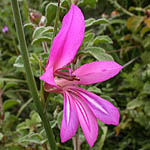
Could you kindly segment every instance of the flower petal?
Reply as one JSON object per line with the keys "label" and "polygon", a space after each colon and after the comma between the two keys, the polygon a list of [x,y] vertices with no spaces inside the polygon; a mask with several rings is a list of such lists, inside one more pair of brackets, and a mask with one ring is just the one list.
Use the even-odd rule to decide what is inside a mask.
{"label": "flower petal", "polygon": [[61,125],[61,129],[60,134],[61,138],[61,142],[64,142],[68,140],[74,136],[78,127],[78,123],[79,123],[77,114],[76,113],[76,109],[73,101],[71,96],[70,96],[68,92],[65,92],[64,95],[64,106],[63,119]]}
{"label": "flower petal", "polygon": [[49,59],[49,64],[50,66],[54,66],[54,71],[61,68],[65,66],[71,62],[75,56],[82,42],[84,35],[85,25],[84,21],[84,17],[80,9],[76,6],[72,4],[70,9],[68,13],[65,16],[62,23],[62,26],[59,32],[55,38],[54,38],[51,49]]}
{"label": "flower petal", "polygon": [[72,87],[74,86],[70,87],[79,94],[77,95],[80,95],[84,100],[88,106],[92,111],[97,118],[101,121],[107,124],[118,125],[119,123],[119,117],[120,117],[118,109],[112,104],[108,101],[90,92],[85,90],[78,87]]}
{"label": "flower petal", "polygon": [[57,86],[54,80],[53,69],[53,67],[49,68],[46,68],[46,70],[42,76],[40,76],[40,80],[42,80],[48,84],[52,86]]}
{"label": "flower petal", "polygon": [[84,35],[85,25],[84,21],[84,17],[80,9],[76,6],[72,4],[70,9],[69,11],[64,17],[62,24],[62,26],[59,32],[55,38],[54,38],[51,49],[48,61],[46,66],[45,73],[39,78],[49,84],[56,86],[53,75],[56,70],[61,68],[68,64],[72,61],[76,54],[82,42]]}
{"label": "flower petal", "polygon": [[95,142],[97,138],[98,132],[98,125],[96,119],[96,118],[93,113],[84,101],[85,100],[83,100],[77,95],[72,95],[74,99],[75,104],[78,116],[80,124],[84,134],[87,141],[91,148]]}
{"label": "flower petal", "polygon": [[81,84],[86,85],[95,83],[100,82],[102,82],[109,79],[113,77],[117,74],[119,73],[122,68],[122,66],[113,61],[97,61],[83,65],[74,71],[73,74],[77,76],[80,80],[81,81],[75,81],[76,84]]}

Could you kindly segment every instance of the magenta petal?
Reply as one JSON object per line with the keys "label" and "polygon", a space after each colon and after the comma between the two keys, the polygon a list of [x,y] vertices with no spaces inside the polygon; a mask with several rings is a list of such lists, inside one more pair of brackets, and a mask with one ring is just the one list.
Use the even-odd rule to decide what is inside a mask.
{"label": "magenta petal", "polygon": [[53,67],[49,68],[46,68],[46,70],[42,76],[40,76],[40,80],[42,80],[48,84],[53,85],[51,86],[56,86],[56,84],[54,80],[53,69]]}
{"label": "magenta petal", "polygon": [[64,94],[64,106],[63,119],[61,125],[61,130],[60,134],[61,138],[61,142],[64,142],[68,140],[74,136],[78,127],[78,122],[79,124],[78,118],[76,112],[76,111],[72,97],[70,96],[68,92],[67,92],[65,93]]}
{"label": "magenta petal", "polygon": [[81,98],[76,95],[72,95],[74,98],[74,100],[78,116],[80,124],[84,134],[87,141],[90,146],[91,148],[95,142],[97,138],[98,132],[98,126],[96,118],[93,113],[87,105]]}
{"label": "magenta petal", "polygon": [[120,117],[118,109],[108,101],[90,92],[85,90],[78,87],[71,87],[75,90],[77,91],[82,98],[83,99],[84,99],[89,108],[90,108],[96,117],[101,121],[107,124],[118,125],[119,123],[119,117]]}
{"label": "magenta petal", "polygon": [[49,65],[54,67],[54,71],[63,67],[71,62],[75,56],[82,42],[84,35],[85,25],[84,21],[84,17],[80,9],[76,6],[72,4],[70,9],[68,13],[65,16],[62,23],[62,26],[59,32],[55,38],[54,38],[51,49],[49,59]]}
{"label": "magenta petal", "polygon": [[74,83],[78,84],[82,84],[84,85],[91,84],[99,82],[102,82],[109,79],[113,77],[117,74],[119,73],[122,68],[122,66],[113,61],[97,61],[83,65],[74,71],[73,74],[77,76],[80,80],[81,81],[77,81]]}

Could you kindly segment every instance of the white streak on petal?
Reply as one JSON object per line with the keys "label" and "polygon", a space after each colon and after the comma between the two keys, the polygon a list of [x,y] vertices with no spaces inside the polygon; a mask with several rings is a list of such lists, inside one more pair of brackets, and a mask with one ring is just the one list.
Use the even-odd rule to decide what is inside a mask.
{"label": "white streak on petal", "polygon": [[90,131],[89,119],[88,121],[87,115],[81,103],[77,100],[75,101],[78,106],[78,107],[81,111],[81,113],[82,113],[86,123]]}
{"label": "white streak on petal", "polygon": [[70,97],[66,96],[66,108],[67,114],[66,112],[67,116],[66,115],[67,122],[67,126],[69,124],[70,114],[70,107],[69,98]]}
{"label": "white streak on petal", "polygon": [[81,92],[79,93],[84,97],[92,104],[97,108],[103,112],[103,113],[108,114],[106,110],[98,104],[95,102],[97,101],[95,101],[87,95]]}

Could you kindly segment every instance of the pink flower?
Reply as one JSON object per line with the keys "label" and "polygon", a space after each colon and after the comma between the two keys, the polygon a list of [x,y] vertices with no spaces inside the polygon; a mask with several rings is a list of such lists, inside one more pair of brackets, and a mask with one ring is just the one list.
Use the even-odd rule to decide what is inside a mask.
{"label": "pink flower", "polygon": [[[39,78],[45,82],[45,90],[49,92],[56,92],[64,94],[64,106],[63,119],[61,125],[61,132],[60,130],[61,141],[64,142],[68,140],[74,136],[78,127],[79,123],[80,123],[82,129],[88,144],[92,147],[97,138],[98,132],[98,128],[97,119],[107,124],[117,125],[119,122],[119,113],[117,109],[111,103],[104,99],[100,97],[77,86],[78,84],[85,85],[91,84],[99,82],[102,82],[111,78],[118,74],[123,67],[113,61],[97,61],[83,65],[77,69],[73,71],[71,69],[65,68],[74,58],[83,40],[85,28],[84,17],[80,9],[76,5],[71,5],[71,9],[69,11],[65,16],[63,20],[61,29],[53,41],[48,61],[45,69],[45,73]],[[69,70],[69,72],[64,72],[65,69]]]}
{"label": "pink flower", "polygon": [[6,26],[5,25],[2,29],[2,32],[5,33],[8,31],[8,27]]}

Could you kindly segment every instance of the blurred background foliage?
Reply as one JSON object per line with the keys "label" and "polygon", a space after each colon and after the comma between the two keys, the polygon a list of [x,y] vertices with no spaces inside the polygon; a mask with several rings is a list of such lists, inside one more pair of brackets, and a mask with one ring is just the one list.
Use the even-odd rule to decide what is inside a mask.
{"label": "blurred background foliage", "polygon": [[[99,136],[92,150],[150,150],[150,62],[150,4],[148,0],[134,0],[130,1],[124,0],[77,0],[75,1],[84,13],[86,25],[86,30],[84,40],[77,55],[76,59],[73,63],[75,68],[82,64],[97,60],[114,60],[125,67],[120,74],[108,81],[90,86],[86,86],[85,88],[110,101],[120,110],[120,123],[117,127],[105,125],[99,121]],[[10,1],[8,0],[1,0],[0,7],[0,95],[0,150],[47,150],[48,148],[46,136],[40,118],[36,112],[31,96],[26,83],[26,78],[18,43],[13,18]],[[43,52],[49,51],[53,35],[54,25],[57,8],[57,2],[54,0],[40,0],[36,1],[32,0],[19,0],[27,43],[30,54],[30,59],[34,75],[40,91],[40,82],[39,77],[49,55]],[[62,117],[63,99],[61,95],[45,93],[46,101],[44,106],[48,111],[48,116],[54,132],[59,150],[69,150],[73,149],[72,139],[62,144],[60,141],[59,131]],[[69,9],[69,0],[61,0],[60,15],[58,25],[58,32],[60,28],[62,19]],[[89,149],[89,147],[84,138],[85,137],[79,129],[81,145],[81,149]]]}

